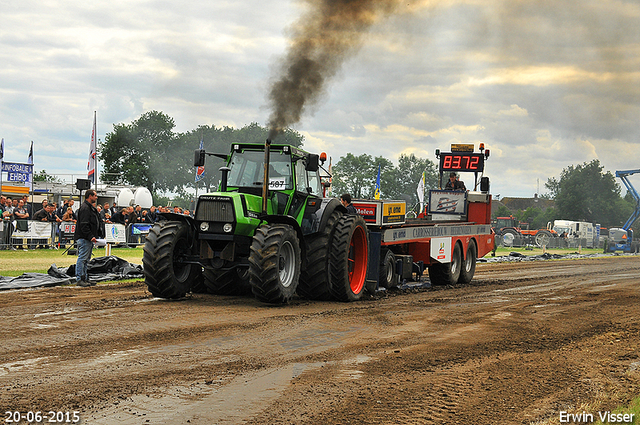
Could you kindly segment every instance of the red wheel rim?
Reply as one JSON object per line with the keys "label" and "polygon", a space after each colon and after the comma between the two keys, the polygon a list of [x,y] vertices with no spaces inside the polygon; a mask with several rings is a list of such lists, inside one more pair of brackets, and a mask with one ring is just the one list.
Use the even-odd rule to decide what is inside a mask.
{"label": "red wheel rim", "polygon": [[348,268],[350,288],[354,294],[359,294],[365,285],[368,256],[368,251],[367,240],[365,231],[361,226],[357,226],[351,238],[350,245],[348,263]]}

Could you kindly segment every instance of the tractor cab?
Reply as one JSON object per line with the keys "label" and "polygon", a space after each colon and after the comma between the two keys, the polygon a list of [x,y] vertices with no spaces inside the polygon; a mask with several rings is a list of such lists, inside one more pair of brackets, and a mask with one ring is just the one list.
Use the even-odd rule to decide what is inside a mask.
{"label": "tractor cab", "polygon": [[[304,154],[293,147],[272,145],[269,154],[268,185],[270,191],[295,191],[318,196],[322,196],[322,190],[316,159],[309,157],[313,154]],[[234,145],[228,164],[229,172],[227,181],[228,191],[236,190],[243,193],[262,193],[262,187],[264,180],[264,145],[248,145]]]}

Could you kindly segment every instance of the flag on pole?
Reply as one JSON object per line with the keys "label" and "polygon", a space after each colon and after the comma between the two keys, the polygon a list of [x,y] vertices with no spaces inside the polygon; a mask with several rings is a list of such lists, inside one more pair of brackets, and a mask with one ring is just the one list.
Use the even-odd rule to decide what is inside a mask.
{"label": "flag on pole", "polygon": [[[204,166],[205,165],[197,167],[195,178],[196,183],[203,179],[205,175],[205,170]],[[199,148],[200,150],[204,150],[203,142],[203,138],[201,137]]]}
{"label": "flag on pole", "polygon": [[96,167],[96,152],[97,148],[96,139],[96,112],[94,112],[94,118],[91,136],[90,149],[87,168],[88,172],[88,178],[92,183],[96,183],[95,177]]}
{"label": "flag on pole", "polygon": [[329,181],[329,186],[327,192],[327,196],[331,196],[330,195],[332,192],[332,157],[330,157],[330,163],[328,167]]}
{"label": "flag on pole", "polygon": [[376,182],[376,186],[374,194],[374,199],[378,200],[380,199],[381,183],[381,167],[379,163],[377,177]]}
{"label": "flag on pole", "polygon": [[1,187],[2,189],[2,165],[4,154],[4,139],[2,138],[0,145],[0,193],[2,192]]}
{"label": "flag on pole", "polygon": [[[29,154],[28,159],[28,163],[29,165],[33,165],[33,141],[31,141],[31,145]],[[33,167],[31,168],[29,179],[30,177],[30,183],[29,181],[30,186],[30,190],[33,191]]]}
{"label": "flag on pole", "polygon": [[420,178],[417,189],[417,193],[420,205],[420,213],[422,213],[424,208],[424,202],[425,180],[425,173],[424,170]]}

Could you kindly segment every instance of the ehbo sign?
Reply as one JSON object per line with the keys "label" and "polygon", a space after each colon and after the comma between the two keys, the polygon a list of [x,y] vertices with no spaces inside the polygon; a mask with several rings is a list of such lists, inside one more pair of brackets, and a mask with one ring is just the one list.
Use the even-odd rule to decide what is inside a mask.
{"label": "ehbo sign", "polygon": [[30,186],[33,179],[33,165],[29,164],[12,163],[6,162],[2,162],[2,181],[18,186]]}

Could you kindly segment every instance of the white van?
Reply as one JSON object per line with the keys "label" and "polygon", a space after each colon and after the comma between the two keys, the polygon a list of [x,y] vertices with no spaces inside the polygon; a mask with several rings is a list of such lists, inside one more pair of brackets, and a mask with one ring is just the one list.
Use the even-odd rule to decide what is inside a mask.
{"label": "white van", "polygon": [[[558,237],[565,237],[568,239],[587,239],[586,247],[591,248],[595,247],[596,236],[595,227],[592,223],[576,221],[562,220],[554,220],[552,229],[557,232]],[[547,228],[551,229],[551,223],[549,223]]]}

